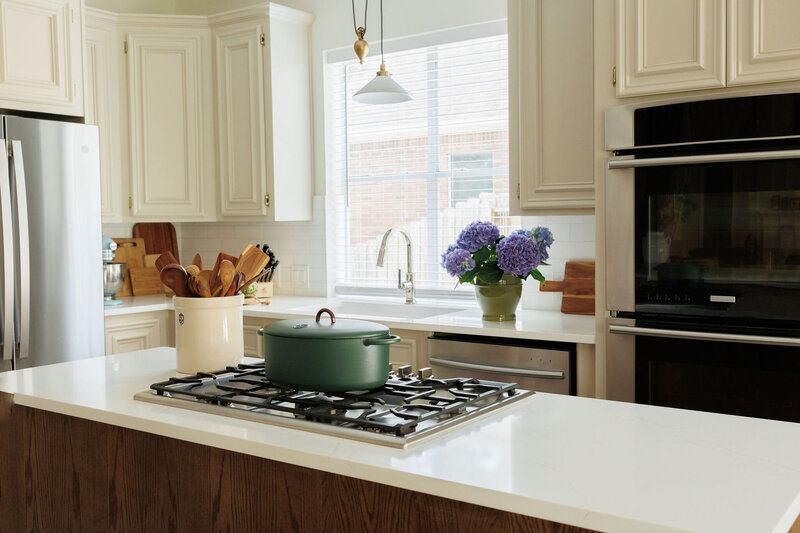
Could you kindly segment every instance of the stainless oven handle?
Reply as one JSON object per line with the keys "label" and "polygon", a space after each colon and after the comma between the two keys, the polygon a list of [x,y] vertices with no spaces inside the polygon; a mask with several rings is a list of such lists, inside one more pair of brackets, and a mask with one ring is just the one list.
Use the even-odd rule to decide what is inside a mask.
{"label": "stainless oven handle", "polygon": [[661,166],[735,162],[758,161],[788,159],[800,159],[800,150],[785,150],[781,151],[772,151],[699,155],[634,159],[627,158],[623,159],[612,158],[608,160],[608,169],[626,169],[642,167],[654,167]]}
{"label": "stainless oven handle", "polygon": [[679,330],[675,330],[619,325],[609,325],[609,332],[617,334],[659,337],[694,340],[698,340],[760,344],[788,346],[800,346],[800,338],[793,338],[766,336],[749,335],[703,332]]}
{"label": "stainless oven handle", "polygon": [[562,371],[539,369],[523,369],[493,366],[455,361],[431,357],[428,362],[432,365],[436,365],[453,368],[483,372],[495,373],[512,376],[552,379],[564,379],[564,372]]}

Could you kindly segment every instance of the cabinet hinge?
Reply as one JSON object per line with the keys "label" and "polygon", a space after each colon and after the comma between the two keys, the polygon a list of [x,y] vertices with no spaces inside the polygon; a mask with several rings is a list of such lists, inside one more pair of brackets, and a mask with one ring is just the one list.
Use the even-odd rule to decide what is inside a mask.
{"label": "cabinet hinge", "polygon": [[266,40],[265,33],[261,33],[260,36],[260,44],[261,46],[265,46],[266,44]]}
{"label": "cabinet hinge", "polygon": [[266,207],[270,207],[271,201],[269,193],[264,196],[264,203]]}
{"label": "cabinet hinge", "polygon": [[518,199],[521,199],[521,186],[519,182],[517,185],[517,189],[516,194]]}
{"label": "cabinet hinge", "polygon": [[128,52],[128,45],[127,41],[124,41],[123,44],[123,49],[125,54],[129,53]]}
{"label": "cabinet hinge", "polygon": [[615,65],[612,69],[612,86],[616,86],[616,67]]}
{"label": "cabinet hinge", "polygon": [[129,195],[128,200],[128,208],[131,209],[132,209],[132,196]]}

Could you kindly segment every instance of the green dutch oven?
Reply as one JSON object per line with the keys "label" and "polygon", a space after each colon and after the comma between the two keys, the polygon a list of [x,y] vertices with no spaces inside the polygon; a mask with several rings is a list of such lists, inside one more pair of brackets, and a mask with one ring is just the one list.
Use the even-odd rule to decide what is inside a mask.
{"label": "green dutch oven", "polygon": [[[334,392],[367,390],[381,386],[387,381],[389,370],[389,346],[400,341],[400,337],[389,333],[388,327],[373,322],[357,320],[337,320],[330,309],[321,309],[314,319],[281,320],[268,325],[258,331],[263,338],[266,377],[277,385],[304,390]],[[321,320],[322,313],[328,313],[330,320]]]}

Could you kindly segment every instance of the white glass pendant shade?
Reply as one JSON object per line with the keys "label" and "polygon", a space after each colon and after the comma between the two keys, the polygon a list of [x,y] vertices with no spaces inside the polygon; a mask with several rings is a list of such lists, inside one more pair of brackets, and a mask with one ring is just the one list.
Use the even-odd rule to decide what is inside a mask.
{"label": "white glass pendant shade", "polygon": [[363,88],[353,95],[353,98],[356,102],[370,104],[383,104],[398,103],[408,101],[412,99],[411,95],[406,90],[390,77],[390,74],[386,71],[385,64],[382,63],[380,69],[375,78],[366,84]]}

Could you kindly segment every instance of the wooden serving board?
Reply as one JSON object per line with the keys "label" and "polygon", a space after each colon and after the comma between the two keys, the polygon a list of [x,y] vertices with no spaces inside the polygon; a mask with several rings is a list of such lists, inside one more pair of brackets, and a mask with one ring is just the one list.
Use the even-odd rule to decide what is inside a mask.
{"label": "wooden serving board", "polygon": [[168,251],[172,252],[176,259],[180,260],[175,226],[171,223],[136,223],[133,228],[133,237],[144,239],[145,245],[149,254],[161,254]]}
{"label": "wooden serving board", "polygon": [[153,294],[163,294],[164,288],[161,282],[159,271],[154,267],[144,267],[140,268],[131,268],[130,270],[132,289],[133,295],[137,296]]}
{"label": "wooden serving board", "polygon": [[131,280],[131,270],[135,268],[140,268],[144,267],[144,258],[146,254],[144,240],[140,238],[114,238],[113,240],[117,243],[118,247],[115,254],[114,263],[124,263],[127,265],[124,285],[122,289],[117,293],[116,297],[130,296],[133,295]]}
{"label": "wooden serving board", "polygon": [[563,292],[561,313],[572,314],[595,315],[595,261],[567,261],[565,268],[564,281],[548,281],[540,284],[540,292]]}

